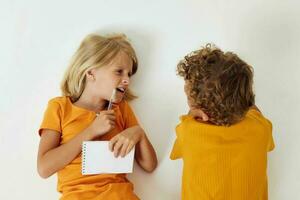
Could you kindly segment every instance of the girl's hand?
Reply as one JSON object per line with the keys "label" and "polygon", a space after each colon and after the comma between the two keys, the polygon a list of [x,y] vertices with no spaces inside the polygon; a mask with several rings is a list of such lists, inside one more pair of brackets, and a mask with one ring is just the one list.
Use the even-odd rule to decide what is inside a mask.
{"label": "girl's hand", "polygon": [[116,119],[115,115],[114,110],[110,110],[106,111],[101,111],[99,115],[95,118],[93,122],[90,126],[91,133],[93,136],[94,137],[100,136],[112,130],[115,126],[115,119]]}
{"label": "girl's hand", "polygon": [[109,148],[113,153],[114,151],[114,156],[117,157],[120,155],[122,157],[123,157],[128,154],[139,141],[140,141],[143,136],[143,131],[139,131],[140,126],[136,126],[127,129],[123,131],[111,139],[109,143]]}

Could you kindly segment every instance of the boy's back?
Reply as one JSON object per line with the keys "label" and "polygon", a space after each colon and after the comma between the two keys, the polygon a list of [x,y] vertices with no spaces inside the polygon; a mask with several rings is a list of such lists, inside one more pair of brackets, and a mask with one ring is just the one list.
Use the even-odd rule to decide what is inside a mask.
{"label": "boy's back", "polygon": [[217,200],[265,200],[268,198],[267,185],[267,152],[272,150],[274,147],[272,136],[272,125],[258,110],[250,109],[243,120],[231,126],[218,126],[206,123],[199,122],[192,117],[188,115],[181,117],[181,122],[176,129],[177,138],[174,145],[171,155],[171,159],[175,159],[182,158],[184,162],[182,184],[182,199],[196,200],[197,199],[206,200],[210,199]]}

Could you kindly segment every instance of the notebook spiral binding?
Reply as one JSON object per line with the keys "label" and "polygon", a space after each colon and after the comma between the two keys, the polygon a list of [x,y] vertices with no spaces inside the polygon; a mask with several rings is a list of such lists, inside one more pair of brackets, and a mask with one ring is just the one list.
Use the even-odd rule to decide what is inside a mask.
{"label": "notebook spiral binding", "polygon": [[85,174],[85,166],[86,162],[85,162],[86,148],[86,144],[87,143],[83,142],[82,147],[82,174]]}

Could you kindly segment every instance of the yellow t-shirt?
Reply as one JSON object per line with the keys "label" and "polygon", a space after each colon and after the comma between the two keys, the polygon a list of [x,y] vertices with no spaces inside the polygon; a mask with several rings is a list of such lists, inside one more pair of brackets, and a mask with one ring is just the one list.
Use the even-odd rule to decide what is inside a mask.
{"label": "yellow t-shirt", "polygon": [[181,122],[176,128],[176,132],[177,138],[174,144],[170,157],[172,159],[183,158],[182,193],[182,200],[268,200],[267,171],[267,152],[273,150],[274,146],[272,135],[272,125],[258,110],[250,109],[242,121],[229,127],[219,126],[198,122],[191,116],[187,115],[181,117]]}
{"label": "yellow t-shirt", "polygon": [[[115,174],[81,175],[81,153],[74,160],[62,169],[58,171],[58,181],[57,190],[62,193],[61,200],[109,200],[135,200],[140,199],[133,193],[133,184],[128,181],[125,174]],[[96,116],[95,112],[90,111],[73,105],[69,97],[57,97],[49,101],[48,106],[45,112],[43,121],[39,130],[40,135],[43,129],[50,129],[61,133],[61,140],[60,144],[64,144],[86,128],[92,123]],[[114,108],[116,115],[116,127],[111,131],[105,135],[101,136],[100,140],[109,140],[123,130],[133,126],[138,125],[136,118],[127,101],[123,101]]]}

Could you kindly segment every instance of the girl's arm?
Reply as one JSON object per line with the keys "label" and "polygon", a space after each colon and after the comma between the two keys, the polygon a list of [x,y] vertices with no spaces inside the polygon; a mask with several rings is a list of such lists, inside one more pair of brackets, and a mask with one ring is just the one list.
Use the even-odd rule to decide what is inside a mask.
{"label": "girl's arm", "polygon": [[147,137],[144,131],[139,125],[128,128],[122,132],[111,139],[110,143],[110,147],[111,151],[114,151],[115,157],[119,156],[119,155],[123,157],[130,152],[132,148],[136,145],[135,147],[136,151],[135,154],[135,158],[137,162],[145,171],[150,172],[154,171],[154,170],[157,166],[157,159],[156,154],[153,147]]}
{"label": "girl's arm", "polygon": [[38,152],[37,165],[38,172],[41,177],[46,178],[57,172],[59,170],[63,168],[78,156],[81,151],[83,141],[93,140],[93,139],[110,131],[115,127],[115,119],[114,110],[104,111],[100,112],[100,115],[96,117],[92,124],[65,144],[60,145],[61,133],[53,130],[47,129],[43,129],[41,135],[40,143]]}
{"label": "girl's arm", "polygon": [[145,171],[150,172],[155,171],[153,170],[157,167],[157,163],[158,163],[155,151],[152,145],[148,139],[145,132],[144,131],[140,126],[135,126],[137,127],[133,127],[133,131],[140,132],[141,136],[141,137],[140,141],[136,144],[136,151],[135,158],[137,162]]}
{"label": "girl's arm", "polygon": [[82,132],[73,138],[68,142],[60,146],[60,142],[61,134],[58,132],[53,130],[45,129],[41,132],[41,137],[39,147],[37,162],[37,167],[39,175],[43,178],[47,178],[59,170],[63,168],[78,156],[81,151],[81,146],[83,141],[90,140],[92,139],[91,132],[87,129]]}

